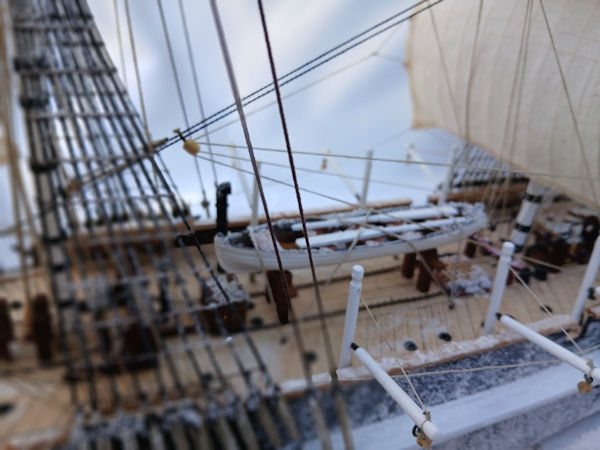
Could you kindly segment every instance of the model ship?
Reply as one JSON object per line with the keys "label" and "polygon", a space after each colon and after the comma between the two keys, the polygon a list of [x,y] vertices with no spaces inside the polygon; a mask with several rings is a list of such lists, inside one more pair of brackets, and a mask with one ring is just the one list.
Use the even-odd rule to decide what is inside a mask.
{"label": "model ship", "polygon": [[[0,303],[0,446],[12,449],[124,449],[393,448],[525,448],[546,443],[600,409],[597,390],[600,333],[596,278],[600,262],[598,203],[600,199],[595,64],[597,1],[587,0],[565,6],[559,0],[492,2],[457,0],[418,3],[377,24],[295,70],[278,77],[268,29],[270,13],[258,4],[272,81],[246,97],[241,96],[216,1],[209,2],[235,103],[160,140],[153,139],[146,116],[130,20],[128,27],[142,108],[139,114],[116,71],[85,0],[2,0],[1,80],[3,89],[1,108],[2,149],[0,162],[9,168],[21,272],[2,276]],[[395,207],[361,203],[342,212],[305,212],[280,90],[303,74],[410,20],[407,66],[410,75],[415,127],[439,127],[460,136],[467,144],[449,153],[449,176],[427,205]],[[196,221],[161,155],[172,148],[219,167],[205,132],[211,124],[237,112],[264,216],[238,221],[227,217],[228,182],[217,186],[217,223]],[[245,107],[271,92],[275,96],[288,159],[297,210],[295,217],[275,218],[260,174]],[[37,206],[30,209],[20,158],[27,157]],[[157,1],[166,42],[172,47],[162,1]],[[172,57],[169,66],[178,81],[182,71]],[[188,27],[182,1],[178,3],[185,35]],[[178,83],[175,88],[184,108],[187,99]],[[19,139],[17,121],[23,118],[25,136]],[[399,157],[388,163],[416,164]],[[130,19],[129,2],[120,5]],[[196,73],[193,58],[186,67]]]}

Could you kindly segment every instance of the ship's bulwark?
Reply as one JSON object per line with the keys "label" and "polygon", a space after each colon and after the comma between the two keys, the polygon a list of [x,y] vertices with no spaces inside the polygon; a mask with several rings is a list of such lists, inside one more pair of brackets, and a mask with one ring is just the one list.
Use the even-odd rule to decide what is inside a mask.
{"label": "ship's bulwark", "polygon": [[[412,373],[411,380],[426,406],[431,407],[469,396],[519,380],[555,366],[555,362],[527,365],[515,368],[491,370],[468,370],[481,367],[518,364],[524,361],[548,361],[534,344],[521,343],[465,358],[455,362],[431,366]],[[577,395],[575,386],[580,377],[578,371],[572,371],[573,391],[571,395],[551,402],[541,407],[492,423],[463,435],[436,444],[436,448],[451,450],[483,448],[491,450],[504,450],[508,448],[530,448],[563,429],[600,410],[600,391],[596,388],[591,395]],[[413,440],[410,427],[403,430],[398,419],[402,413],[399,407],[374,380],[364,380],[357,383],[343,385],[343,393],[347,402],[353,429],[359,434],[361,428],[386,421],[393,430],[390,434],[404,437],[393,442],[378,440],[378,436],[371,436],[365,449],[384,449],[413,448]],[[106,436],[124,434],[127,427],[141,431],[153,426],[169,430],[170,424],[176,420],[182,420],[193,429],[201,419],[195,409],[175,409],[160,418],[155,417],[141,422],[128,418],[113,423],[112,427],[101,427],[96,430],[97,434]],[[308,448],[320,448],[316,441],[315,429],[311,419],[310,406],[304,395],[290,401],[290,409],[304,440],[308,441]],[[337,426],[334,401],[328,390],[318,396],[329,426],[335,435]],[[593,347],[600,339],[600,323],[595,322],[589,327],[584,338],[577,342],[584,348]],[[561,333],[549,337],[568,348],[573,349]],[[409,393],[410,388],[403,376],[395,376],[396,381]],[[409,448],[399,444],[408,441],[412,443]],[[510,398],[503,398],[502,403],[510,403]],[[342,448],[338,439],[336,448]]]}

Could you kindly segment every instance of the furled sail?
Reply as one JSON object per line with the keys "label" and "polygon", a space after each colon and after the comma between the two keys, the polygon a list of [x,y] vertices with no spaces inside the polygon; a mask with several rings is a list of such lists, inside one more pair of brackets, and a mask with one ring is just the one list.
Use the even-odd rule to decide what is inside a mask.
{"label": "furled sail", "polygon": [[[506,0],[500,1],[453,0],[443,2],[413,19],[407,46],[407,68],[410,78],[413,103],[413,127],[418,128],[442,128],[484,148],[503,161],[541,183],[595,207],[600,203],[600,68],[600,0],[544,0],[543,5],[549,25],[549,30],[539,1]],[[554,41],[565,84],[553,48],[551,35]]]}

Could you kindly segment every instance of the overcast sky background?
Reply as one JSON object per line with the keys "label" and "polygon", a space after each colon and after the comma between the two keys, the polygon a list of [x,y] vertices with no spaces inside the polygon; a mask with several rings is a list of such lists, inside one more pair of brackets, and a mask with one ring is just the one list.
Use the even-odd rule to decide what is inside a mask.
{"label": "overcast sky background", "polygon": [[[403,65],[407,25],[403,24],[354,49],[282,88],[285,111],[293,149],[365,156],[368,149],[374,150],[374,157],[405,159],[407,145],[414,144],[424,160],[446,162],[452,139],[439,132],[415,132],[410,130],[411,112],[408,80]],[[398,12],[414,1],[326,0],[315,2],[263,0],[277,69],[280,76],[354,35]],[[163,0],[169,30],[190,123],[199,122],[201,117],[195,95],[192,73],[196,70],[207,116],[229,105],[233,100],[214,26],[208,0],[183,0],[196,66],[191,67],[187,56],[178,0]],[[156,0],[130,0],[132,21],[150,130],[154,139],[171,136],[174,128],[187,128],[178,99]],[[220,1],[219,6],[241,94],[247,94],[271,81],[257,3],[253,1]],[[409,198],[419,205],[445,175],[443,168],[432,167],[426,172],[421,167],[374,161],[368,201]],[[117,0],[125,63],[123,68],[113,0],[88,0],[110,54],[135,104],[139,105],[123,0]],[[272,94],[245,108],[254,146],[285,148],[277,107],[268,105],[276,98]],[[199,204],[202,199],[200,186],[191,157],[178,144],[161,153],[184,198],[193,204],[193,213],[205,216]],[[361,180],[344,181],[336,176],[299,172],[300,186],[355,203],[354,194],[362,189]],[[217,165],[218,181],[231,181],[230,216],[247,215],[250,210],[238,172]],[[298,211],[292,188],[264,180],[268,203],[271,211]],[[211,140],[221,144],[244,144],[242,130],[235,113],[212,127]],[[363,161],[330,158],[325,172],[362,177],[365,165]],[[214,179],[210,162],[200,161],[203,181],[214,212]],[[8,189],[1,185],[0,205],[5,212],[0,219],[0,228],[12,224]],[[320,171],[322,157],[296,155],[296,167]],[[305,192],[302,198],[307,209],[340,204]],[[262,165],[264,176],[291,182],[290,170]],[[257,160],[287,164],[286,154],[257,151]],[[1,265],[8,267],[15,259],[4,239],[0,244]],[[230,149],[214,146],[214,153],[230,155]],[[238,156],[247,157],[247,149],[237,149]],[[231,165],[230,157],[218,157],[219,161]],[[208,148],[203,144],[200,154],[208,156]],[[247,186],[252,186],[252,177],[245,174]],[[251,170],[249,163],[240,161],[242,168]]]}
{"label": "overcast sky background", "polygon": [[[341,70],[338,74],[286,99],[284,105],[293,148],[300,150],[365,155],[368,149],[375,149],[375,157],[405,158],[407,144],[414,141],[425,160],[447,160],[447,146],[438,134],[434,137],[421,133],[404,133],[410,126],[410,100],[407,80],[403,66],[406,26],[398,26],[281,89],[284,96]],[[414,2],[345,0],[330,0],[311,2],[265,0],[264,4],[278,73],[282,75],[322,52],[395,13]],[[186,126],[179,104],[156,0],[130,0],[133,26],[152,136],[157,139],[171,135],[173,128]],[[257,3],[253,1],[220,1],[219,6],[241,94],[249,93],[271,80]],[[183,0],[205,111],[208,115],[233,102],[208,1]],[[418,167],[375,162],[369,194],[370,200],[410,197],[422,203],[433,184]],[[108,0],[89,0],[108,49],[126,82],[133,99],[138,103],[131,52],[127,37],[124,1],[117,0],[126,60],[124,72],[121,63],[113,2]],[[198,122],[201,117],[195,97],[191,67],[187,56],[178,0],[164,0],[166,16],[191,123]],[[272,106],[254,114],[250,112],[275,100],[273,94],[246,108],[251,136],[255,146],[285,148],[277,108]],[[199,182],[189,155],[178,144],[162,153],[184,197],[196,204],[201,200]],[[302,187],[319,190],[348,201],[354,201],[353,190],[361,192],[361,181],[352,180],[353,189],[337,177],[299,172]],[[230,203],[232,215],[249,213],[249,209],[237,172],[218,166],[218,181],[231,181],[234,193]],[[226,144],[242,144],[244,140],[236,113],[214,126],[229,125],[211,134],[212,142]],[[292,190],[265,180],[270,208],[274,210],[295,210]],[[364,161],[336,160],[341,171],[352,176],[363,176]],[[201,160],[202,175],[210,201],[214,203],[213,177],[210,163]],[[297,155],[297,167],[319,170],[322,158]],[[289,171],[281,168],[263,166],[263,175],[289,181]],[[287,155],[257,152],[258,160],[287,163]],[[332,202],[310,194],[303,195],[307,207],[321,206]],[[380,180],[417,187],[413,189],[376,183]],[[215,146],[213,152],[229,155],[230,149]],[[435,179],[442,179],[444,171],[431,169]],[[327,172],[335,174],[335,164],[328,164]],[[239,156],[248,157],[246,149],[238,149]],[[221,162],[232,164],[230,158],[217,158]],[[250,163],[243,162],[242,167],[250,171]],[[203,145],[201,153],[208,156],[208,149]],[[252,177],[245,175],[250,187]]]}

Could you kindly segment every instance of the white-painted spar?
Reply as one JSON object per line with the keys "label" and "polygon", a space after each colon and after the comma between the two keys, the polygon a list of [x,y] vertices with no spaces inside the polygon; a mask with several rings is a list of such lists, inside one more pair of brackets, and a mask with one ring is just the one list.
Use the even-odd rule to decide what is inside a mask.
{"label": "white-painted spar", "polygon": [[[455,207],[448,205],[441,205],[441,206],[417,208],[408,208],[370,215],[364,214],[354,216],[338,217],[327,219],[308,222],[306,224],[308,230],[315,230],[319,229],[340,227],[354,224],[371,223],[387,223],[405,220],[422,220],[439,217],[452,217],[458,215],[459,211]],[[294,223],[291,227],[293,231],[302,231],[302,223]]]}
{"label": "white-painted spar", "polygon": [[496,315],[500,309],[500,307],[505,291],[510,266],[515,247],[512,242],[507,241],[503,243],[501,252],[498,263],[489,303],[488,310],[482,333],[485,335],[489,334],[494,330],[494,326],[497,320]]}
{"label": "white-painted spar", "polygon": [[339,369],[351,366],[351,344],[354,338],[359,311],[362,282],[364,275],[364,268],[360,265],[355,265],[352,270],[352,279],[350,283],[345,318],[344,329],[338,365]]}
{"label": "white-painted spar", "polygon": [[531,342],[539,346],[546,351],[587,375],[595,379],[600,379],[600,369],[590,365],[590,361],[583,358],[570,351],[521,323],[507,315],[501,315],[499,319],[502,324],[521,335]]}
{"label": "white-painted spar", "polygon": [[354,351],[355,355],[368,370],[383,388],[398,404],[417,426],[424,432],[427,437],[433,441],[440,436],[440,432],[437,426],[425,416],[424,412],[401,388],[394,380],[370,355],[367,351],[358,346]]}
{"label": "white-painted spar", "polygon": [[[395,234],[418,231],[429,231],[432,229],[454,225],[460,225],[469,221],[469,219],[464,217],[434,220],[430,220],[416,223],[411,223],[399,225],[373,228],[364,228],[362,227],[358,230],[354,229],[322,234],[309,237],[311,247],[316,247],[342,244],[354,241],[359,233],[359,240],[374,239]],[[306,242],[303,236],[295,240],[296,246],[300,248],[306,248]]]}

